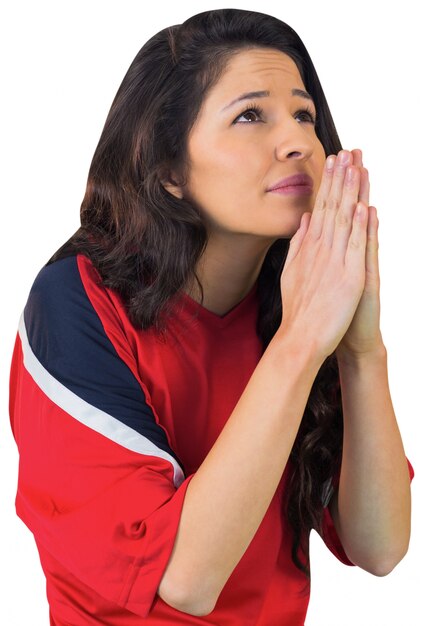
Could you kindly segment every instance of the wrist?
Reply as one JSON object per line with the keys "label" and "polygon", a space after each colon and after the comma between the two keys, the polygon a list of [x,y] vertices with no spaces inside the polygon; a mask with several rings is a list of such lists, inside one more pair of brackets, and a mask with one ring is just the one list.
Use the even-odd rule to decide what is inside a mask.
{"label": "wrist", "polygon": [[317,343],[307,337],[299,336],[291,330],[286,329],[286,327],[280,327],[276,332],[268,346],[272,350],[279,354],[289,355],[293,368],[297,363],[300,368],[307,368],[317,373],[327,356],[320,353]]}
{"label": "wrist", "polygon": [[386,347],[382,342],[379,345],[367,351],[359,352],[351,352],[339,346],[335,351],[337,360],[339,366],[350,367],[359,367],[360,365],[372,362],[387,361],[387,351]]}

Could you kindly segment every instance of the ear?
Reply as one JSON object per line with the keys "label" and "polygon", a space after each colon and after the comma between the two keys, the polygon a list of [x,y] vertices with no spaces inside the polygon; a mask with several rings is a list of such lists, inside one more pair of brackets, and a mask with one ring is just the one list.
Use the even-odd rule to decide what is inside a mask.
{"label": "ear", "polygon": [[171,194],[182,200],[183,196],[182,188],[175,179],[173,172],[168,171],[164,173],[164,177],[161,180],[163,187]]}

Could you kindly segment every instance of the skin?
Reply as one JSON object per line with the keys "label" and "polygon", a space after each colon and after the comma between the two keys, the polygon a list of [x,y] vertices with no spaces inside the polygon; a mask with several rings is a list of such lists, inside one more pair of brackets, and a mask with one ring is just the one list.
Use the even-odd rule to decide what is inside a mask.
{"label": "skin", "polygon": [[[289,250],[291,267],[298,265],[291,293],[297,295],[315,261],[319,275],[325,276],[326,259],[335,256],[334,268],[347,256],[347,241],[355,244],[348,247],[349,269],[356,258],[356,275],[363,271],[363,245],[365,241],[365,285],[352,321],[337,350],[342,396],[344,431],[340,484],[329,505],[336,531],[350,561],[380,577],[389,573],[407,552],[410,535],[411,504],[409,472],[389,390],[386,352],[379,329],[378,221],[375,207],[370,207],[368,171],[362,167],[362,150],[342,151],[348,162],[341,168],[339,159],[335,168],[324,176],[325,153],[312,124],[296,114],[307,104],[291,94],[292,87],[305,88],[293,61],[281,52],[263,49],[238,52],[220,81],[207,96],[188,141],[192,167],[186,187],[167,187],[176,196],[189,198],[202,210],[210,231],[210,241],[197,270],[205,291],[204,307],[222,316],[242,299],[254,284],[269,246],[279,237],[295,238]],[[310,342],[301,342],[303,336],[283,332],[272,339],[221,434],[189,486],[173,552],[159,592],[172,604],[172,589],[182,589],[173,606],[194,615],[207,615],[212,611],[223,588],[264,515],[282,472],[275,459],[286,462],[303,408],[294,405],[310,391],[309,366],[295,367]],[[312,196],[273,195],[265,190],[280,178],[301,171],[308,173],[315,183]],[[256,100],[263,109],[263,122],[248,122],[250,114],[238,125],[231,124],[251,103],[240,103],[221,115],[220,110],[239,94],[252,90],[271,90],[271,97]],[[250,474],[234,472],[234,450],[242,459],[253,458],[256,465]],[[360,218],[355,211],[358,200],[364,208]],[[345,174],[352,165],[352,182]],[[220,510],[218,522],[210,512]],[[262,404],[263,388],[268,402]],[[256,430],[257,414],[262,428]]]}
{"label": "skin", "polygon": [[[191,166],[186,186],[178,186],[164,181],[164,186],[177,197],[190,199],[201,211],[206,221],[210,237],[206,250],[195,269],[204,289],[203,307],[219,315],[224,315],[245,297],[256,281],[268,249],[277,238],[291,238],[298,230],[303,213],[313,211],[325,164],[325,151],[307,114],[301,111],[308,106],[316,116],[315,106],[312,102],[291,94],[293,88],[306,89],[296,65],[288,55],[274,49],[259,48],[235,53],[220,80],[206,96],[188,139],[188,149]],[[313,180],[313,194],[305,196],[275,194],[266,190],[279,179],[300,172],[308,174]],[[270,96],[241,101],[222,112],[226,105],[245,91],[270,90]],[[260,117],[253,112],[242,114],[252,102],[264,109]],[[361,165],[361,151],[351,152],[350,164]],[[200,302],[200,293],[195,283],[186,292]]]}

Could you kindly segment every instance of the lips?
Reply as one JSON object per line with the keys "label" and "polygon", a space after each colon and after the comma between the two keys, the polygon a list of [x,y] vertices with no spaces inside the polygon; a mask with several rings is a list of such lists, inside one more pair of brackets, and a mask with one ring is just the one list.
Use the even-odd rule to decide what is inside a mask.
{"label": "lips", "polygon": [[302,186],[313,187],[313,179],[306,174],[301,173],[281,179],[269,188],[268,191],[272,191],[276,189],[287,187],[298,186]]}

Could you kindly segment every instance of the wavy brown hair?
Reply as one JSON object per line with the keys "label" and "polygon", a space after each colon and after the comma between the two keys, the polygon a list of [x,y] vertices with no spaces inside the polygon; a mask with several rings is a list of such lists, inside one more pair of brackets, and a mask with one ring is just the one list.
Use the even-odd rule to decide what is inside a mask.
{"label": "wavy brown hair", "polygon": [[[172,181],[170,172],[176,172],[180,181],[185,181],[190,167],[187,150],[187,139],[205,97],[222,75],[233,54],[246,49],[261,47],[276,49],[290,56],[296,64],[306,88],[313,98],[317,109],[316,132],[327,156],[342,149],[326,99],[309,54],[296,32],[284,22],[267,14],[237,9],[219,9],[200,13],[189,18],[184,23],[163,29],[146,42],[136,55],[125,75],[113,101],[91,163],[85,194],[81,206],[81,226],[46,264],[78,252],[87,255],[99,272],[104,285],[120,293],[134,327],[145,329],[153,326],[161,333],[165,327],[166,314],[181,292],[195,280],[204,293],[194,269],[207,244],[207,231],[200,209],[185,199],[177,199],[163,187],[163,180]],[[342,453],[343,425],[338,366],[334,352],[323,363],[313,384],[291,454],[294,469],[282,510],[293,529],[292,561],[307,576],[306,587],[310,584],[309,551],[309,533],[314,527],[321,535],[323,506],[333,492],[332,479],[339,470]],[[289,238],[279,238],[268,250],[258,279],[259,311],[257,331],[265,350],[282,320],[280,278],[289,245]]]}

